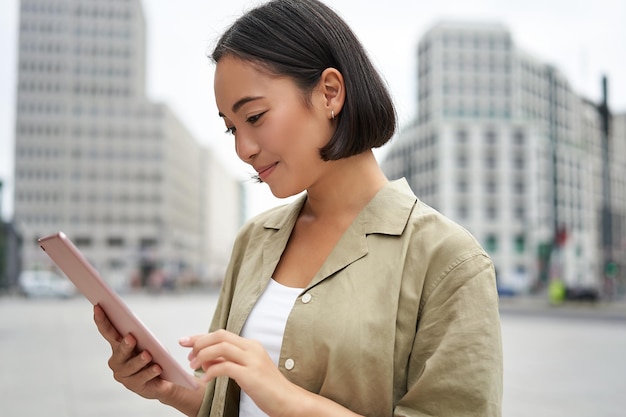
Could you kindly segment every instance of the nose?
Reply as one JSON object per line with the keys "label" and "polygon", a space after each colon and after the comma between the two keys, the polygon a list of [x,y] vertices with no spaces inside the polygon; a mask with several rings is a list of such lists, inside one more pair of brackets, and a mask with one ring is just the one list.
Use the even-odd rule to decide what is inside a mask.
{"label": "nose", "polygon": [[239,130],[236,134],[235,141],[236,152],[239,158],[246,163],[250,163],[259,152],[260,148],[259,144],[249,135],[244,133]]}

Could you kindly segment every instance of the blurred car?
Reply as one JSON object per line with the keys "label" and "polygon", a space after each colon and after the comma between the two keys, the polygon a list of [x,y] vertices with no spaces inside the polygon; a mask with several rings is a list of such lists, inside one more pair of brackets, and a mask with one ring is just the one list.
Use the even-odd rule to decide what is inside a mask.
{"label": "blurred car", "polygon": [[69,279],[54,272],[45,270],[26,270],[21,272],[18,281],[19,288],[21,293],[28,297],[51,297],[68,298],[73,296],[77,293],[77,289]]}

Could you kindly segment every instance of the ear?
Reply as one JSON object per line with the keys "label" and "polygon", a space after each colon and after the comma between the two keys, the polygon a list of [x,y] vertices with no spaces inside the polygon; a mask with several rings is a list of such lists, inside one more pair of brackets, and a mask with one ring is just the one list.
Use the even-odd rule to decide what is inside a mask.
{"label": "ear", "polygon": [[325,104],[329,120],[339,115],[343,107],[345,100],[345,87],[343,75],[336,68],[328,68],[323,71],[319,82],[319,86],[325,100]]}

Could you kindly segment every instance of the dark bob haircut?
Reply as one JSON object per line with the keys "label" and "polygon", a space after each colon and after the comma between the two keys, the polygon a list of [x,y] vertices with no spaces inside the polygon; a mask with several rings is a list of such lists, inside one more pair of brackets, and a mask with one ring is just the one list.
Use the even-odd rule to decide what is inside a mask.
{"label": "dark bob haircut", "polygon": [[319,81],[324,70],[332,67],[341,72],[344,78],[346,94],[345,102],[341,112],[337,115],[338,121],[337,128],[332,138],[320,151],[321,158],[326,161],[346,158],[383,145],[392,137],[396,128],[396,113],[390,96],[385,84],[372,64],[358,39],[345,22],[329,7],[317,0],[273,0],[249,11],[234,22],[219,39],[211,57],[216,64],[224,55],[231,55],[259,65],[275,75],[291,77],[308,98]]}

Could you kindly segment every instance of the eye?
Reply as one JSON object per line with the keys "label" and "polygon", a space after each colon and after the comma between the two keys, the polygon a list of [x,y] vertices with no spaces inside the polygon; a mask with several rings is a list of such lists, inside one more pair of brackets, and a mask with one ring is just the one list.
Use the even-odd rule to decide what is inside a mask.
{"label": "eye", "polygon": [[231,127],[227,127],[226,131],[224,132],[227,134],[229,134],[234,135],[236,131],[236,127],[232,126]]}
{"label": "eye", "polygon": [[263,112],[256,115],[251,116],[245,121],[248,123],[253,124],[257,122],[266,112]]}

